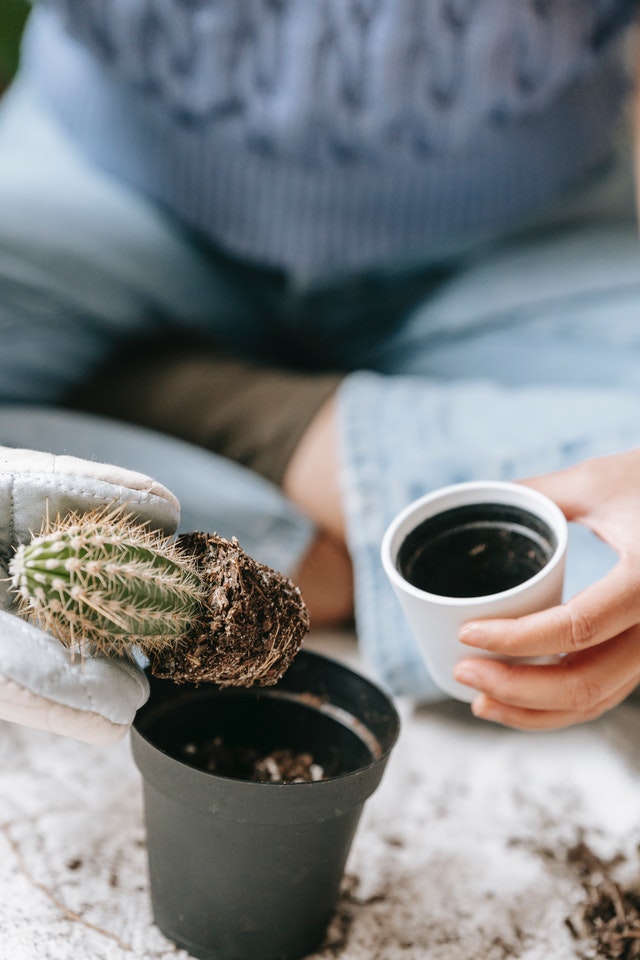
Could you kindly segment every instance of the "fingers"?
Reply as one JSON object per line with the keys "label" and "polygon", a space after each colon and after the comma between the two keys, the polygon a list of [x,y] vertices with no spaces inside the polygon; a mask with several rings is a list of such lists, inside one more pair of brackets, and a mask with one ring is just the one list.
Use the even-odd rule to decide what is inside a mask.
{"label": "fingers", "polygon": [[525,485],[530,487],[545,495],[556,502],[569,521],[574,520],[584,512],[585,504],[581,494],[584,488],[584,484],[578,483],[573,476],[581,469],[582,464],[552,473],[533,477],[520,481]]}
{"label": "fingers", "polygon": [[617,498],[629,496],[637,499],[638,493],[636,479],[640,464],[640,447],[620,454],[590,458],[561,470],[524,479],[520,481],[548,496],[558,504],[570,521],[589,514],[594,509],[602,505],[606,507]]}
{"label": "fingers", "polygon": [[604,577],[562,605],[519,618],[475,621],[464,624],[459,635],[460,641],[471,648],[479,648],[503,656],[544,656],[572,653],[598,645],[632,627],[640,621],[640,594],[637,588],[637,575],[628,564],[619,563]]}
{"label": "fingers", "polygon": [[506,726],[531,732],[536,731],[555,730],[595,720],[624,701],[638,684],[634,681],[629,683],[602,702],[589,715],[568,710],[545,711],[516,707],[493,700],[481,693],[471,706],[474,716]]}
{"label": "fingers", "polygon": [[542,711],[515,707],[495,701],[484,695],[480,695],[472,705],[472,710],[475,716],[505,726],[531,732],[557,730],[594,720],[620,704],[635,689],[636,683],[630,683],[623,689],[618,691],[605,701],[589,716],[569,711]]}
{"label": "fingers", "polygon": [[[459,664],[455,672],[456,679],[480,691],[472,710],[479,716],[522,729],[549,729],[593,719],[621,701],[640,681],[640,509],[640,491],[637,484],[640,456],[640,448],[615,456],[591,459],[558,472],[521,481],[555,500],[569,520],[582,523],[613,548],[621,558],[617,565],[603,578],[561,606],[517,619],[476,621],[463,626],[459,639],[469,647],[470,657]],[[551,666],[537,666],[471,657],[473,648],[483,649],[501,658],[563,655],[560,662]]]}
{"label": "fingers", "polygon": [[606,643],[564,658],[559,663],[551,665],[526,665],[481,658],[460,661],[455,671],[455,678],[480,692],[472,707],[475,716],[524,729],[549,729],[593,719],[622,701],[640,681],[640,627],[635,627]]}

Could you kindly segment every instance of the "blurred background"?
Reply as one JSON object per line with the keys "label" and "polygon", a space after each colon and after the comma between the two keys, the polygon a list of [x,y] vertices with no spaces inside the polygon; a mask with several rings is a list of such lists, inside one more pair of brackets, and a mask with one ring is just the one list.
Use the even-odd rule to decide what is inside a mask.
{"label": "blurred background", "polygon": [[17,66],[18,58],[18,50],[21,33],[29,11],[29,3],[25,0],[0,0],[0,91],[8,84]]}

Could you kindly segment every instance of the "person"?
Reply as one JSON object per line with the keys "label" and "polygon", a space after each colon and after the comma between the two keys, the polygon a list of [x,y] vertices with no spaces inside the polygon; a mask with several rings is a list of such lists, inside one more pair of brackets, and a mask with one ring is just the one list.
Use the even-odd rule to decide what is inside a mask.
{"label": "person", "polygon": [[640,682],[638,578],[640,519],[640,491],[635,480],[640,463],[640,448],[618,454],[596,458],[528,482],[558,502],[569,520],[585,525],[613,548],[619,559],[610,572],[561,606],[517,620],[489,621],[465,624],[460,637],[470,648],[479,647],[507,657],[516,651],[523,656],[563,655],[560,663],[551,667],[519,666],[471,657],[458,665],[456,678],[481,692],[471,708],[480,717],[527,729],[557,728],[593,719],[624,700]]}
{"label": "person", "polygon": [[[353,614],[364,656],[389,688],[427,700],[439,698],[385,581],[378,555],[383,530],[396,512],[426,490],[461,479],[529,477],[621,553],[621,563],[602,579],[598,552],[583,581],[594,585],[542,619],[468,627],[467,681],[480,691],[473,710],[480,716],[523,727],[557,726],[590,718],[621,700],[638,681],[632,646],[619,632],[634,629],[634,555],[625,538],[636,515],[626,472],[638,443],[637,338],[638,250],[627,104],[629,95],[628,43],[638,4],[632,0],[521,0],[362,0],[358,2],[197,3],[42,0],[30,15],[18,76],[0,111],[0,398],[4,403],[57,404],[105,414],[182,436],[250,469],[239,476],[250,501],[258,474],[283,491],[265,531],[249,529],[244,547],[260,557],[281,531],[281,559],[301,585],[316,624],[340,622]],[[520,650],[572,651],[558,667],[518,668],[473,659],[473,644],[510,652],[516,639]],[[225,488],[211,490],[224,516]]]}

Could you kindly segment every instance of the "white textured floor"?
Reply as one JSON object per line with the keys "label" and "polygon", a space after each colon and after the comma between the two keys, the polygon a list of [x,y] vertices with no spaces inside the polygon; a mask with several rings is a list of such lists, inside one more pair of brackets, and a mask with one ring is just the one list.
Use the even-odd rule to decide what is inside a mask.
{"label": "white textured floor", "polygon": [[[349,960],[569,960],[585,955],[586,947],[573,941],[564,920],[583,896],[579,881],[564,864],[566,850],[580,834],[601,854],[625,853],[629,875],[639,872],[636,847],[640,838],[640,704],[637,700],[586,727],[539,736],[510,732],[473,720],[464,704],[414,711],[403,703],[404,730],[378,793],[368,802],[349,862],[345,889],[325,946],[315,958]],[[162,960],[186,956],[169,943],[153,925],[149,909],[140,781],[126,740],[114,747],[96,748],[3,723],[0,727],[0,960]],[[312,637],[314,648],[354,656],[350,637]]]}

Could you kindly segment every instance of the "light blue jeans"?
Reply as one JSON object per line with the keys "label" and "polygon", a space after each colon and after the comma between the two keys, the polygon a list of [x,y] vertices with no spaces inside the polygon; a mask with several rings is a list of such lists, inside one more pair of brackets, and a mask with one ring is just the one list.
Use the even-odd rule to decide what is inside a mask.
{"label": "light blue jeans", "polygon": [[[518,231],[453,251],[432,252],[427,263],[389,267],[372,275],[345,278],[288,276],[276,284],[256,271],[199,248],[166,214],[87,165],[24,90],[15,86],[0,109],[0,402],[57,405],[67,389],[97,364],[118,338],[136,333],[152,336],[170,324],[212,335],[235,348],[251,345],[251,353],[267,361],[282,359],[282,342],[299,343],[304,357],[346,372],[338,397],[343,471],[341,477],[356,584],[356,627],[364,656],[388,688],[427,700],[440,698],[383,574],[378,549],[387,522],[412,499],[440,485],[473,478],[512,479],[569,465],[582,458],[636,446],[640,436],[640,263],[629,155],[623,148],[601,175]],[[293,569],[313,534],[309,523],[268,483],[222,460],[210,474],[211,499],[224,527],[232,487],[237,537],[249,552],[284,571]],[[596,578],[611,564],[610,554],[576,530],[570,547],[567,595]],[[238,498],[247,500],[247,523],[237,513]],[[254,524],[256,512],[264,514],[265,523]]]}

